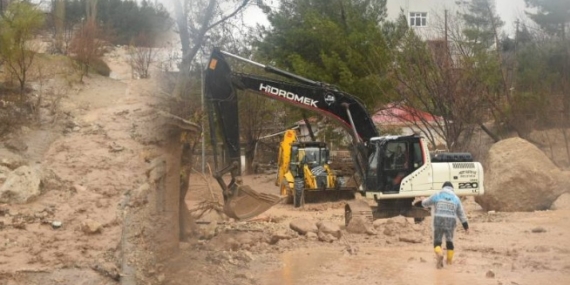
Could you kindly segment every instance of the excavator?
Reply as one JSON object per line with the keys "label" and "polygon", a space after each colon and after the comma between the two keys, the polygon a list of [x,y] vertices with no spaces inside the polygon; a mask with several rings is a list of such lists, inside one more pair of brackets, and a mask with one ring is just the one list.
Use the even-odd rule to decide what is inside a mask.
{"label": "excavator", "polygon": [[275,185],[280,187],[280,194],[288,199],[289,203],[293,203],[295,207],[303,206],[306,201],[308,202],[329,200],[348,199],[354,198],[355,187],[346,187],[343,185],[345,180],[341,177],[337,177],[336,173],[328,165],[330,153],[326,143],[317,141],[311,141],[303,142],[299,141],[296,130],[292,129],[287,129],[279,146],[278,161],[278,168],[277,177]]}
{"label": "excavator", "polygon": [[[353,96],[330,84],[319,82],[215,48],[212,52],[205,73],[205,94],[210,105],[209,112],[212,140],[215,144],[215,130],[220,131],[227,154],[228,160],[224,167],[216,171],[214,175],[223,191],[225,215],[237,219],[247,219],[260,214],[282,201],[284,197],[258,192],[243,184],[240,167],[240,144],[238,112],[238,90],[243,90],[301,108],[329,118],[347,131],[351,137],[351,154],[358,181],[358,199],[346,202],[345,209],[345,222],[347,226],[356,217],[369,221],[401,215],[418,219],[422,219],[430,215],[429,211],[413,205],[415,198],[430,196],[440,190],[444,182],[451,181],[458,196],[474,196],[484,194],[484,177],[482,164],[474,161],[470,153],[441,153],[432,160],[426,141],[421,135],[394,136],[390,135],[380,136],[379,132],[363,103]],[[280,76],[284,80],[278,80],[263,76],[233,72],[226,57],[256,66],[268,73]],[[230,181],[226,182],[223,177],[230,173]]]}

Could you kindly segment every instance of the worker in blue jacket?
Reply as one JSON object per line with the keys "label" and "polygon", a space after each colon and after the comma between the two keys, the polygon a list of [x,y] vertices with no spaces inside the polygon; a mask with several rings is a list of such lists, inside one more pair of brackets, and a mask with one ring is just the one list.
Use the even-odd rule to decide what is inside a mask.
{"label": "worker in blue jacket", "polygon": [[447,264],[451,265],[452,263],[454,252],[453,236],[456,226],[456,220],[459,219],[466,233],[468,233],[469,227],[467,218],[460,199],[454,192],[453,186],[451,182],[445,182],[443,185],[442,190],[423,200],[416,203],[417,207],[421,202],[421,206],[426,207],[431,207],[433,220],[433,229],[434,249],[437,260],[437,268],[439,269],[443,267],[443,256],[442,243],[444,236],[446,241],[447,257]]}

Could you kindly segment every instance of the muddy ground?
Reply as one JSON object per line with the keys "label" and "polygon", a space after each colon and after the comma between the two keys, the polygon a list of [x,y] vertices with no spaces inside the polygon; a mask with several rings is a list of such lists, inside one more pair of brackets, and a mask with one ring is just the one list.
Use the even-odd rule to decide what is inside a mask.
{"label": "muddy ground", "polygon": [[[200,219],[199,229],[202,239],[195,239],[181,245],[181,252],[171,261],[165,284],[186,284],[190,277],[198,284],[544,284],[568,284],[570,279],[570,223],[567,218],[570,211],[544,211],[528,213],[489,213],[482,211],[471,197],[463,201],[470,221],[471,230],[469,235],[458,229],[456,233],[456,255],[454,264],[441,270],[436,270],[430,231],[431,217],[418,225],[411,219],[400,217],[375,221],[376,235],[348,234],[345,230],[341,239],[330,242],[319,241],[318,237],[309,237],[298,234],[289,227],[291,220],[303,218],[313,221],[331,221],[343,227],[343,202],[334,202],[306,205],[304,209],[295,209],[291,205],[281,204],[271,209],[255,221],[241,222],[220,221],[216,226],[206,223],[220,219],[212,213]],[[215,181],[206,181],[195,174],[187,202],[191,207],[209,195],[206,185]],[[246,181],[257,190],[276,193],[272,175],[246,176]]]}
{"label": "muddy ground", "polygon": [[[23,128],[14,134],[26,143],[27,148],[18,152],[0,146],[0,159],[19,160],[42,168],[42,193],[27,204],[0,204],[0,285],[43,284],[348,284],[570,284],[570,210],[545,211],[524,213],[486,213],[470,198],[464,201],[472,229],[469,236],[457,229],[455,264],[436,271],[431,243],[430,218],[418,225],[410,219],[399,217],[375,222],[375,234],[349,234],[344,230],[343,201],[311,204],[299,209],[286,204],[278,205],[251,221],[235,222],[212,211],[200,216],[189,230],[189,239],[179,243],[173,241],[178,235],[176,224],[177,213],[174,195],[159,196],[159,187],[149,180],[149,167],[165,148],[161,133],[156,130],[156,83],[152,80],[132,80],[128,65],[117,55],[106,58],[113,71],[111,78],[92,75],[62,98],[60,117],[56,120],[47,113],[39,124]],[[209,176],[193,172],[186,203],[191,210],[213,195],[219,199],[220,189]],[[290,222],[296,219],[305,219],[312,222],[327,221],[340,226],[342,238],[324,241],[317,235],[301,235],[290,229]],[[259,191],[278,194],[278,187],[273,184],[274,174],[245,176],[245,183]],[[166,172],[177,176],[177,168],[168,166]]]}

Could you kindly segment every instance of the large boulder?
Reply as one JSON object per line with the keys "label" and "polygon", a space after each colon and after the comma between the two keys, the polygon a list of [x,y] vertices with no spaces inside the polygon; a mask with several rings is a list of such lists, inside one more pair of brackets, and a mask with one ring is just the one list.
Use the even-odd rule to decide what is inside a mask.
{"label": "large boulder", "polygon": [[510,212],[517,211],[532,211],[549,209],[554,201],[564,190],[559,183],[562,173],[541,150],[527,141],[520,138],[510,138],[494,144],[489,151],[485,171],[485,194],[474,199],[485,211],[493,210]]}
{"label": "large boulder", "polygon": [[570,193],[564,193],[558,197],[552,205],[551,208],[553,210],[570,210]]}
{"label": "large boulder", "polygon": [[11,171],[10,169],[4,166],[0,165],[0,186],[7,178],[7,177]]}
{"label": "large boulder", "polygon": [[318,221],[317,225],[319,232],[323,232],[322,233],[331,235],[337,239],[341,238],[341,231],[340,226],[335,223],[328,221]]}
{"label": "large boulder", "polygon": [[305,235],[310,232],[317,233],[318,231],[317,225],[313,222],[309,221],[305,219],[296,219],[290,222],[290,228],[298,233],[302,235]]}
{"label": "large boulder", "polygon": [[0,188],[0,203],[11,203],[20,204],[28,202],[40,194],[41,171],[38,168],[26,166],[21,166],[8,175],[5,182]]}

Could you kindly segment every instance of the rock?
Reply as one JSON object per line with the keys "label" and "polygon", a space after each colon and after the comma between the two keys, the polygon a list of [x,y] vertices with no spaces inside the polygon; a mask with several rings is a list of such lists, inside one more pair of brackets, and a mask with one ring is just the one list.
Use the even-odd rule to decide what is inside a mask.
{"label": "rock", "polygon": [[366,231],[366,234],[371,235],[376,235],[379,233],[372,227],[368,227]]}
{"label": "rock", "polygon": [[148,197],[150,192],[150,185],[147,183],[145,183],[140,186],[133,192],[129,201],[129,206],[132,207],[136,207],[144,205],[149,202],[148,201]]}
{"label": "rock", "polygon": [[10,169],[4,166],[0,165],[0,183],[2,183],[6,181],[8,175],[11,171]]}
{"label": "rock", "polygon": [[386,224],[387,220],[385,219],[378,219],[373,221],[373,226],[374,228],[378,228],[382,227]]}
{"label": "rock", "polygon": [[570,208],[570,193],[564,193],[558,197],[555,201],[551,207],[551,210],[569,210]]}
{"label": "rock", "polygon": [[157,278],[157,282],[158,280],[159,284],[163,284],[166,278],[167,277],[163,274],[160,274]]}
{"label": "rock", "polygon": [[406,217],[402,216],[395,216],[397,217],[393,217],[386,220],[386,223],[387,225],[394,224],[405,227],[409,225],[409,223]]}
{"label": "rock", "polygon": [[316,233],[312,232],[308,232],[306,235],[306,238],[309,240],[316,240],[318,239],[318,235]]}
{"label": "rock", "polygon": [[416,236],[400,236],[399,239],[399,241],[409,243],[421,243],[423,242],[423,238]]}
{"label": "rock", "polygon": [[238,251],[235,256],[235,259],[243,261],[247,263],[248,262],[250,262],[254,260],[254,258],[251,252],[245,250],[243,251]]}
{"label": "rock", "polygon": [[273,244],[272,245],[277,243],[281,240],[287,240],[292,238],[292,237],[287,231],[284,230],[273,233],[269,240],[269,244]]}
{"label": "rock", "polygon": [[165,159],[161,157],[157,157],[150,162],[150,164],[147,169],[147,174],[150,182],[155,182],[162,178],[166,173],[166,161]]}
{"label": "rock", "polygon": [[53,221],[51,224],[53,229],[57,229],[61,227],[62,226],[62,222],[60,221]]}
{"label": "rock", "polygon": [[570,182],[569,184],[570,178],[570,171],[561,171],[557,178],[558,185],[562,192],[570,193]]}
{"label": "rock", "polygon": [[119,152],[124,150],[124,147],[120,145],[119,146],[116,142],[112,142],[112,143],[109,147],[109,151],[112,152]]}
{"label": "rock", "polygon": [[16,138],[11,138],[13,139],[8,139],[8,140],[4,142],[4,145],[7,149],[12,150],[18,152],[25,152],[28,148],[28,147],[23,140]]}
{"label": "rock", "polygon": [[7,206],[1,205],[0,206],[0,216],[4,216],[9,214],[10,212],[9,208],[5,207]]}
{"label": "rock", "polygon": [[533,233],[543,233],[547,231],[545,229],[541,227],[536,227],[538,228],[534,228],[530,231]]}
{"label": "rock", "polygon": [[21,166],[8,175],[5,182],[0,188],[0,203],[13,203],[20,204],[29,202],[40,194],[40,190],[41,174],[38,168],[25,166]]}
{"label": "rock", "polygon": [[44,191],[53,190],[63,190],[62,188],[68,189],[69,183],[65,181],[51,169],[42,169],[41,174],[41,181],[42,189],[44,189]]}
{"label": "rock", "polygon": [[290,228],[295,231],[302,235],[306,235],[309,232],[317,233],[318,231],[316,224],[305,219],[296,219],[290,222]]}
{"label": "rock", "polygon": [[517,211],[532,211],[549,209],[553,202],[563,191],[558,182],[561,172],[542,151],[532,144],[520,138],[510,138],[494,144],[489,151],[485,171],[485,194],[474,199],[484,210],[489,211],[493,210],[510,212]]}
{"label": "rock", "polygon": [[486,277],[489,278],[493,278],[495,277],[495,273],[492,271],[490,270],[486,272]]}
{"label": "rock", "polygon": [[91,268],[95,271],[99,273],[116,281],[119,281],[121,276],[120,275],[120,271],[115,264],[101,260],[99,260],[91,265]]}
{"label": "rock", "polygon": [[0,166],[4,166],[10,169],[11,170],[13,170],[27,164],[26,160],[21,157],[21,156],[13,152],[12,152],[5,148],[0,148]]}
{"label": "rock", "polygon": [[217,221],[211,221],[210,223],[203,227],[200,227],[199,236],[200,239],[207,239],[205,240],[211,239],[216,235],[217,223],[218,225]]}
{"label": "rock", "polygon": [[253,279],[252,275],[248,273],[238,273],[234,275],[234,278],[249,279]]}
{"label": "rock", "polygon": [[317,223],[317,227],[319,231],[319,232],[323,232],[325,234],[329,234],[333,236],[338,240],[341,236],[341,231],[340,226],[332,222],[328,221],[320,221]]}
{"label": "rock", "polygon": [[333,236],[333,235],[326,233],[322,231],[319,231],[317,234],[319,240],[324,242],[328,242],[332,243],[334,241],[338,239]]}
{"label": "rock", "polygon": [[86,219],[88,220],[83,221],[81,225],[81,230],[86,234],[90,234],[88,235],[99,233],[101,232],[102,227],[101,223],[98,222],[90,219]]}

